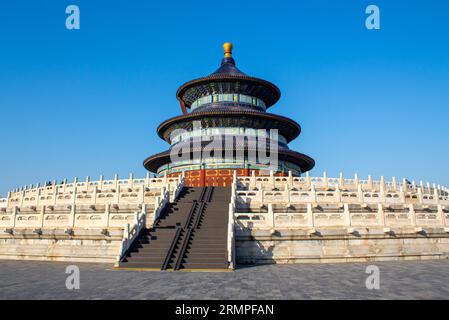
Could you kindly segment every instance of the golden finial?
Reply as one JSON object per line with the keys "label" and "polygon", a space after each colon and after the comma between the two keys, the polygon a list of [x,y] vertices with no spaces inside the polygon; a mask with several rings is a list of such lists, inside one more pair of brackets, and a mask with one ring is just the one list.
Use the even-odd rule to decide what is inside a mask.
{"label": "golden finial", "polygon": [[224,53],[224,57],[226,58],[230,58],[232,57],[232,53],[233,47],[232,43],[228,42],[227,42],[223,44]]}

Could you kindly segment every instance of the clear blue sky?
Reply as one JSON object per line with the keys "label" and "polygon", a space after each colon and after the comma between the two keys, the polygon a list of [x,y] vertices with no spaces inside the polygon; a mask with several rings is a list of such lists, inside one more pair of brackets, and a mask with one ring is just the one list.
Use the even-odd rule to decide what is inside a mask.
{"label": "clear blue sky", "polygon": [[[208,74],[219,66],[223,41],[233,41],[236,64],[243,72],[275,82],[282,91],[281,101],[270,111],[293,118],[302,125],[303,133],[290,147],[311,156],[317,161],[312,174],[320,175],[324,169],[333,177],[341,170],[349,176],[356,172],[362,177],[369,175],[427,180],[449,186],[449,0],[389,1],[260,1],[63,1],[1,1],[0,6],[0,99],[1,121],[0,194],[19,186],[56,179],[90,176],[96,180],[101,173],[110,178],[115,173],[125,176],[132,172],[141,177],[146,173],[142,165],[144,158],[167,148],[166,143],[158,138],[155,131],[160,122],[181,112],[175,97],[176,90],[185,81]],[[68,4],[78,4],[81,12],[81,30],[70,31],[65,28],[65,9]],[[381,30],[375,31],[365,29],[365,7],[370,4],[379,5],[381,12]]]}

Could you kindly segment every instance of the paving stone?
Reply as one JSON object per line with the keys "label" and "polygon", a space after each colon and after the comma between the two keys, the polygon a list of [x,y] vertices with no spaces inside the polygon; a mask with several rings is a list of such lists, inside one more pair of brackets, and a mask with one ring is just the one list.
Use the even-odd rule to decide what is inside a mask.
{"label": "paving stone", "polygon": [[[242,267],[231,273],[204,273],[121,271],[111,270],[110,265],[80,263],[76,264],[80,269],[80,290],[68,290],[65,285],[67,275],[65,271],[69,263],[20,261],[0,261],[0,299],[186,299],[244,300],[249,299],[449,299],[449,260],[428,260],[426,261],[401,261],[369,263],[274,265]],[[365,285],[365,280],[369,275],[364,271],[370,263],[380,267],[380,290],[368,290]]]}

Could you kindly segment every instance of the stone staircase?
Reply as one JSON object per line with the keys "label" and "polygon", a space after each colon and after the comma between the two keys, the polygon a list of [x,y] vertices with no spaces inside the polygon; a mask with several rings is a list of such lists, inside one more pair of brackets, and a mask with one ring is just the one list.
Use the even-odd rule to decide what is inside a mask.
{"label": "stone staircase", "polygon": [[153,228],[144,230],[126,257],[120,264],[120,268],[141,269],[179,270],[188,269],[228,269],[227,242],[228,209],[231,196],[231,188],[209,187],[199,188],[185,187],[177,200],[169,205],[158,221],[156,221]]}

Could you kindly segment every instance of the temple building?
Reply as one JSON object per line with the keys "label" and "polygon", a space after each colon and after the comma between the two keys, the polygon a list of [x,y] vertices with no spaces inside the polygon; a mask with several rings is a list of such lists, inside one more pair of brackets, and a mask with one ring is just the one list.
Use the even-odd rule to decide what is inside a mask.
{"label": "temple building", "polygon": [[[173,178],[184,172],[187,186],[231,186],[234,170],[240,176],[249,176],[254,171],[256,176],[267,174],[271,170],[278,176],[286,176],[290,170],[293,176],[298,176],[314,168],[314,160],[308,156],[289,149],[288,143],[298,137],[301,131],[300,125],[291,119],[267,112],[268,109],[278,102],[281,94],[277,86],[265,80],[249,76],[239,70],[232,55],[232,43],[224,43],[224,56],[218,69],[208,76],[192,80],[182,85],[176,93],[183,114],[164,121],[157,129],[158,135],[170,144],[170,149],[147,158],[144,162],[145,168],[161,177],[165,174]],[[262,145],[271,151],[266,153],[276,160],[276,164],[267,165],[256,151]],[[174,160],[172,154],[177,154],[180,149],[187,156]],[[215,141],[214,150],[210,150],[210,141]],[[272,135],[275,130],[276,136]]]}
{"label": "temple building", "polygon": [[[324,172],[322,176],[310,176],[309,171],[315,165],[312,158],[289,149],[288,144],[300,135],[300,125],[288,118],[267,112],[280,98],[280,90],[268,81],[248,76],[237,69],[232,53],[232,44],[226,43],[220,68],[209,76],[187,82],[179,88],[177,95],[183,114],[165,121],[157,129],[159,136],[170,144],[170,149],[145,160],[144,165],[149,171],[146,177],[134,177],[106,179],[102,176],[97,180],[85,179],[32,185],[12,190],[5,198],[0,198],[0,260],[29,260],[113,263],[115,268],[139,270],[206,271],[230,271],[241,265],[276,263],[370,262],[375,261],[449,258],[449,189],[439,185],[393,178],[389,182],[382,176],[377,180],[370,176],[364,179],[357,175],[330,177]],[[159,175],[152,178],[150,172]]]}

